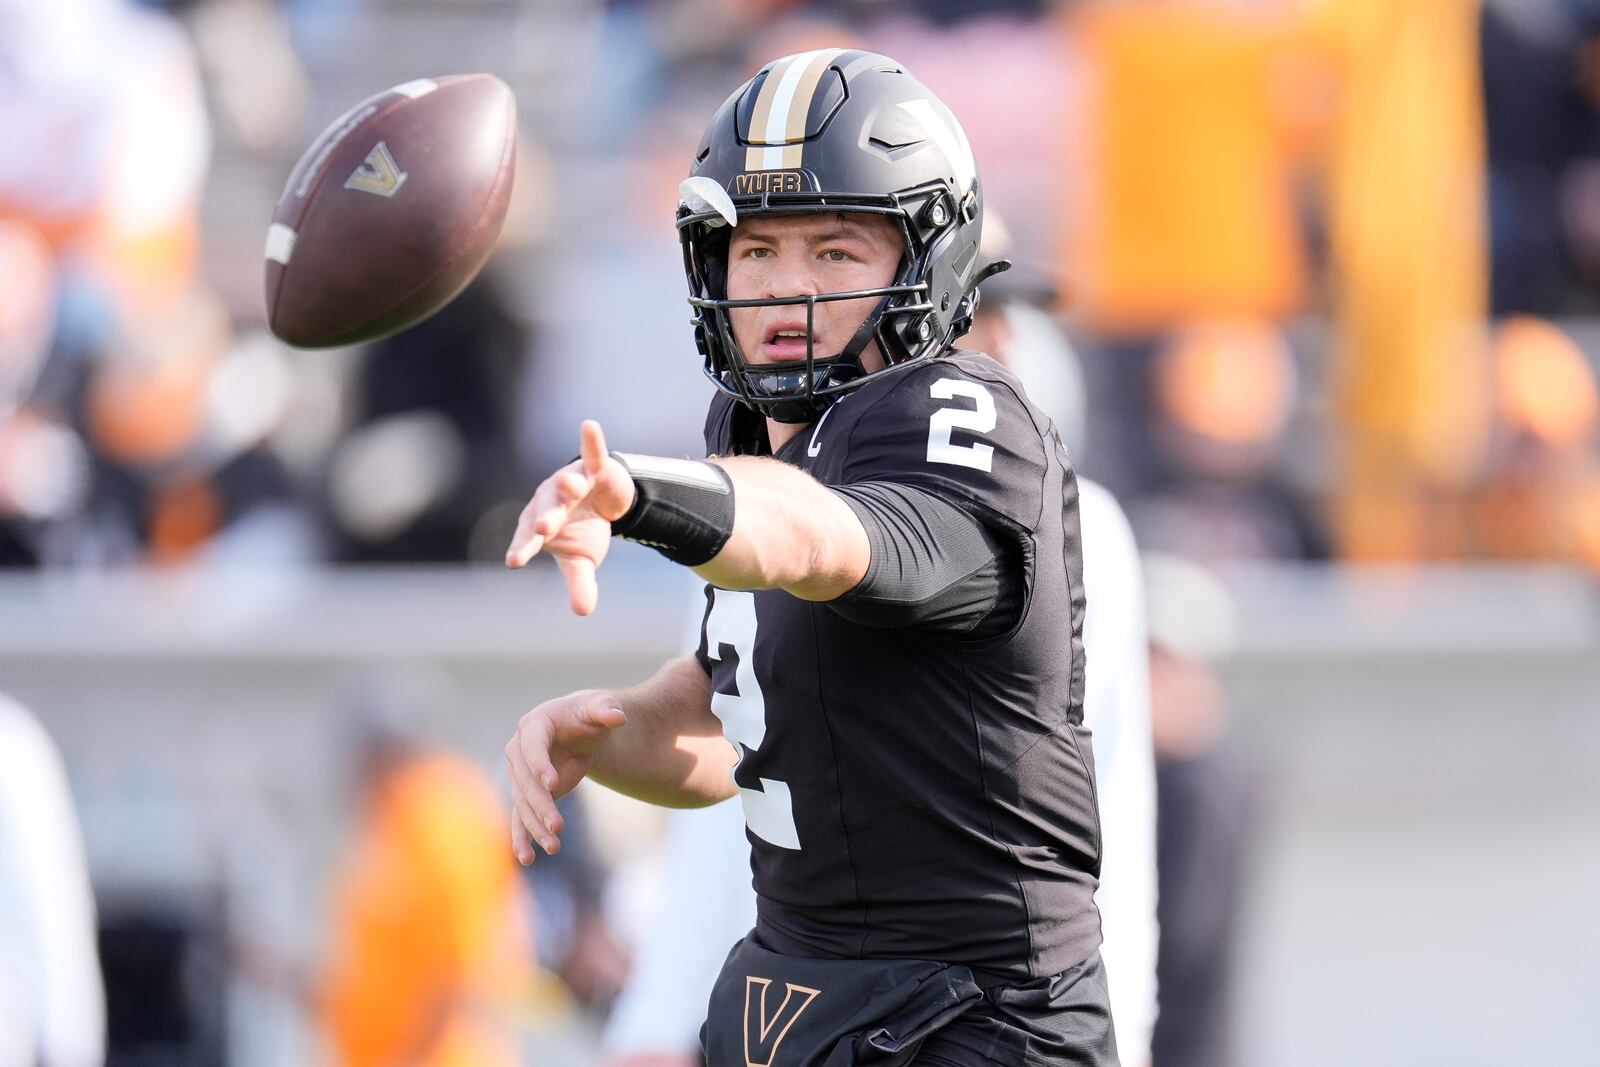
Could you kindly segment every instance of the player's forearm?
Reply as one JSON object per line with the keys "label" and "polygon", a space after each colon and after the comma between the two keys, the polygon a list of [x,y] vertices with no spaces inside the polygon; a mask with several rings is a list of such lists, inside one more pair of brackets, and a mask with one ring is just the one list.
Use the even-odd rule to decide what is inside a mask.
{"label": "player's forearm", "polygon": [[854,587],[865,574],[871,556],[867,535],[855,513],[839,497],[802,470],[776,460],[752,457],[728,457],[715,460],[728,474],[734,485],[734,529],[720,553],[694,571],[712,584],[729,589],[784,589],[805,600],[832,601]]}
{"label": "player's forearm", "polygon": [[737,757],[710,710],[710,683],[704,671],[692,657],[671,660],[646,682],[614,693],[628,721],[615,731],[596,755],[589,777],[614,790],[653,804],[671,807],[698,807],[726,799],[736,794],[730,772]]}

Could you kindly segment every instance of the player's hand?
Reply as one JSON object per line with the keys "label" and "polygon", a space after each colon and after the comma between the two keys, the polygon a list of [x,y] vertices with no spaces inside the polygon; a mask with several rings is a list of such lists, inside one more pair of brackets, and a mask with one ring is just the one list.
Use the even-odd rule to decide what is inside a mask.
{"label": "player's hand", "polygon": [[542,550],[554,557],[567,584],[572,611],[583,617],[593,612],[598,596],[596,572],[610,546],[612,521],[622,517],[634,503],[635,487],[625,468],[608,454],[601,426],[595,420],[586,420],[581,427],[581,457],[544,480],[524,509],[506,555],[507,566],[520,569]]}
{"label": "player's hand", "polygon": [[559,836],[564,824],[555,802],[571,791],[588,772],[597,753],[612,731],[626,724],[626,717],[613,694],[602,690],[584,690],[544,703],[524,715],[505,749],[512,788],[512,848],[520,863],[530,864],[536,855],[529,838],[553,856],[559,849]]}

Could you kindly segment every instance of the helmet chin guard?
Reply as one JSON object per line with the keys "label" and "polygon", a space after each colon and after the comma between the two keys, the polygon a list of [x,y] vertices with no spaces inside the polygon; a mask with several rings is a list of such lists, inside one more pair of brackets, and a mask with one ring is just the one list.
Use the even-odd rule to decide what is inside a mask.
{"label": "helmet chin guard", "polygon": [[[960,124],[936,97],[890,58],[860,50],[824,49],[776,59],[727,99],[713,119],[681,189],[677,223],[704,372],[718,389],[768,418],[787,423],[810,423],[837,398],[909,362],[941,353],[969,328],[977,294],[982,199],[975,163]],[[904,254],[893,285],[806,296],[731,301],[726,294],[728,233],[751,215],[813,214],[864,213],[885,215],[899,228]],[[733,308],[803,305],[808,320],[805,360],[757,365],[747,361],[734,340],[728,313]],[[818,355],[812,325],[816,303],[871,298],[878,301],[841,352]],[[885,367],[868,373],[861,356],[875,342]]]}
{"label": "helmet chin guard", "polygon": [[[926,287],[897,285],[880,288],[801,297],[740,300],[689,300],[695,308],[713,314],[718,330],[719,347],[733,356],[718,373],[707,362],[706,375],[721,389],[770,419],[785,423],[810,423],[835,400],[869,375],[861,360],[868,344],[877,341],[885,352],[884,319],[891,300],[897,296],[915,297]],[[805,359],[781,363],[753,364],[744,359],[734,339],[728,314],[730,309],[774,306],[804,306],[806,314],[807,345]],[[869,298],[876,296],[880,299],[839,354],[820,357],[816,354],[814,336],[815,304]],[[921,314],[932,306],[915,301],[896,310],[898,314]]]}

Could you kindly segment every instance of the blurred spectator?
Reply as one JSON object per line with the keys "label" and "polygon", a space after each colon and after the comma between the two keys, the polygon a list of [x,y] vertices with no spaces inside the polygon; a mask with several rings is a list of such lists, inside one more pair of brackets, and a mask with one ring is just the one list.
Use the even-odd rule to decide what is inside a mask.
{"label": "blurred spectator", "polygon": [[1131,498],[1175,474],[1150,431],[1154,364],[1169,332],[1195,320],[1229,318],[1273,322],[1303,310],[1308,298],[1307,253],[1295,194],[1300,128],[1313,105],[1297,34],[1284,4],[1222,5],[1213,0],[1184,0],[1168,3],[1076,5],[1068,15],[1057,47],[1077,74],[1069,84],[1072,106],[1055,139],[1061,198],[1067,206],[1056,269],[1064,292],[1092,342],[1085,345],[1085,360],[1097,412],[1090,448],[1093,469],[1114,491]]}
{"label": "blurred spectator", "polygon": [[1088,90],[1068,149],[1074,162],[1074,208],[1060,262],[1068,293],[1092,330],[1107,335],[1147,335],[1194,316],[1237,315],[1276,318],[1302,309],[1306,293],[1305,255],[1293,197],[1292,108],[1298,101],[1282,91],[1295,37],[1281,4],[1227,5],[1210,0],[1078,6],[1067,24],[1069,52],[1080,60]]}
{"label": "blurred spectator", "polygon": [[65,302],[61,318],[68,348],[92,342],[127,315],[163,310],[187,291],[197,267],[199,197],[209,152],[209,133],[195,58],[190,43],[171,18],[121,0],[65,0],[44,4],[23,0],[0,1],[0,143],[32,147],[0,155],[0,217],[27,218],[47,236],[59,261]]}
{"label": "blurred spectator", "polygon": [[483,772],[460,757],[424,749],[389,726],[371,722],[364,735],[358,770],[365,800],[360,823],[340,865],[335,888],[332,941],[320,991],[321,1015],[336,1063],[344,1067],[495,1067],[519,1062],[505,1012],[525,965],[525,933],[517,913],[518,887],[501,800]]}
{"label": "blurred spectator", "polygon": [[1153,1067],[1230,1067],[1238,1061],[1233,1044],[1235,967],[1255,820],[1254,775],[1246,756],[1228,738],[1225,694],[1215,664],[1233,648],[1238,634],[1238,610],[1222,585],[1205,569],[1177,557],[1151,553],[1144,558],[1150,641],[1150,686],[1157,785],[1158,912],[1160,939],[1157,972],[1162,1004],[1153,1035]]}
{"label": "blurred spectator", "polygon": [[560,980],[566,992],[583,1008],[599,1019],[607,1016],[623,987],[630,965],[629,953],[613,927],[613,916],[607,905],[607,888],[613,868],[601,851],[594,828],[605,820],[595,816],[585,801],[593,796],[585,791],[567,795],[558,805],[564,821],[561,852],[555,857],[544,857],[522,871],[538,906],[536,939],[539,965]]}
{"label": "blurred spectator", "polygon": [[1492,559],[1577,561],[1584,559],[1585,498],[1600,472],[1600,405],[1594,371],[1575,342],[1556,325],[1530,317],[1512,317],[1496,328],[1493,349],[1495,403],[1489,469],[1471,499],[1472,551]]}
{"label": "blurred spectator", "polygon": [[1213,320],[1176,329],[1151,362],[1152,407],[1148,430],[1165,473],[1128,505],[1131,518],[1145,548],[1175,552],[1212,563],[1236,560],[1298,560],[1327,558],[1331,549],[1321,517],[1284,478],[1282,441],[1299,393],[1296,369],[1285,336],[1267,324],[1245,320]]}
{"label": "blurred spectator", "polygon": [[346,562],[461,562],[470,558],[498,560],[525,495],[514,456],[517,399],[529,337],[502,270],[495,263],[434,317],[360,352],[350,398],[353,422],[330,456],[328,499],[334,534],[333,558]]}
{"label": "blurred spectator", "polygon": [[0,1064],[18,1067],[100,1067],[106,1052],[106,1002],[95,938],[95,906],[82,839],[61,756],[50,737],[27,710],[0,693]]}
{"label": "blurred spectator", "polygon": [[1329,139],[1327,198],[1336,334],[1332,377],[1339,463],[1332,510],[1340,555],[1352,560],[1411,560],[1459,555],[1462,545],[1462,491],[1479,470],[1486,439],[1487,361],[1482,329],[1488,300],[1484,140],[1476,0],[1397,4],[1386,0],[1328,0],[1313,7],[1312,32],[1335,70],[1341,99]]}
{"label": "blurred spectator", "polygon": [[219,301],[200,288],[166,314],[132,321],[88,371],[81,412],[94,463],[93,490],[87,509],[52,545],[60,561],[79,564],[212,562],[219,563],[303,562],[315,554],[311,529],[300,509],[287,471],[266,442],[284,415],[291,383],[281,346],[263,336],[237,342]]}
{"label": "blurred spectator", "polygon": [[58,414],[34,401],[34,389],[51,343],[56,306],[56,275],[50,247],[34,226],[24,221],[0,219],[0,277],[5,279],[4,299],[0,299],[0,567],[33,566],[40,561],[40,530],[80,508],[87,490],[88,466],[84,445]]}

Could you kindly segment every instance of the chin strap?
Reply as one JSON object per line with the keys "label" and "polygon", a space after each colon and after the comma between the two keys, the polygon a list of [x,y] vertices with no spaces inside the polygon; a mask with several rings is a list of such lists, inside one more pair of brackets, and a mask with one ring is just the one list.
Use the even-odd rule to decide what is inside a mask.
{"label": "chin strap", "polygon": [[[867,344],[874,340],[883,315],[889,304],[891,298],[886,296],[881,298],[873,310],[866,317],[860,326],[838,355],[837,362],[853,364],[856,368],[860,367],[859,359]],[[887,362],[888,356],[886,352],[883,356]]]}
{"label": "chin strap", "polygon": [[970,330],[973,317],[978,307],[981,296],[979,286],[985,281],[1012,268],[1012,262],[1005,259],[997,259],[980,270],[968,286],[962,300],[962,306],[953,322],[956,337],[964,336]]}

